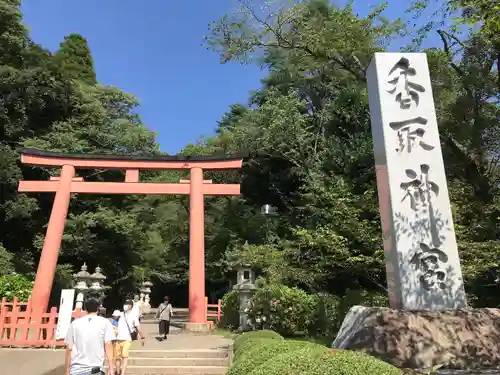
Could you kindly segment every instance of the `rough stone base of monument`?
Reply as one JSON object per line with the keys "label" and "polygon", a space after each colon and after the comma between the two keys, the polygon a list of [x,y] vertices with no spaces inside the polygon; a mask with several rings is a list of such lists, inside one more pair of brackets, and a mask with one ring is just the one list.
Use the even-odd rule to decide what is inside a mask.
{"label": "rough stone base of monument", "polygon": [[339,332],[332,345],[333,348],[360,350],[402,368],[426,369],[441,365],[446,368],[462,369],[467,368],[485,368],[500,367],[500,309],[469,309],[434,311],[408,311],[385,308],[353,306],[346,316]]}
{"label": "rough stone base of monument", "polygon": [[184,323],[183,327],[186,331],[200,333],[207,333],[211,331],[212,327],[210,324],[206,323]]}

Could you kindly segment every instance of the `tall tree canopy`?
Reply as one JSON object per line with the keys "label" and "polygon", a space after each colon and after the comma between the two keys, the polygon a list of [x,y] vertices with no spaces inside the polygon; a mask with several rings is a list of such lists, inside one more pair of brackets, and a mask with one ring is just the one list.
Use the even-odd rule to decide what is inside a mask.
{"label": "tall tree canopy", "polygon": [[71,34],[66,36],[64,42],[61,43],[60,48],[54,55],[54,59],[61,68],[64,74],[69,78],[71,78],[85,82],[89,84],[97,84],[96,75],[94,68],[93,59],[86,39],[80,35],[76,34]]}
{"label": "tall tree canopy", "polygon": [[[264,155],[254,161],[252,170],[255,180],[268,182],[266,191],[261,195],[280,208],[280,220],[287,233],[280,233],[276,251],[288,267],[278,267],[286,281],[306,287],[343,293],[347,287],[377,288],[384,285],[383,257],[366,91],[365,70],[374,52],[386,50],[389,45],[398,45],[411,26],[400,21],[390,22],[382,17],[384,5],[363,18],[355,15],[350,5],[342,8],[323,0],[298,1],[281,6],[266,5],[260,8],[256,2],[240,0],[241,8],[233,14],[225,16],[215,23],[207,39],[208,45],[220,54],[222,63],[236,60],[261,64],[270,70],[262,89],[254,95],[246,112],[239,108],[233,127],[227,125],[231,112],[224,119],[224,128],[218,132],[224,135],[225,147],[244,148]],[[458,26],[445,28],[446,22],[427,24],[418,31],[424,39],[432,32],[442,40],[442,45],[423,50],[428,54],[447,173],[464,273],[472,302],[486,305],[495,285],[499,248],[499,194],[498,190],[499,118],[498,34],[492,33],[488,10],[475,10],[474,25],[463,30],[471,20],[470,7],[451,1],[444,20],[454,11],[465,15]]]}

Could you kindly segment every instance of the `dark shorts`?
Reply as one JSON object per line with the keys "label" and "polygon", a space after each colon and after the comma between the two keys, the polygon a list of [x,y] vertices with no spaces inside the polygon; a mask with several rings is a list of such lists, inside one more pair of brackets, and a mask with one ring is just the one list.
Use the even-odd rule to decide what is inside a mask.
{"label": "dark shorts", "polygon": [[159,325],[159,331],[160,335],[164,335],[169,334],[170,325],[170,321],[166,320],[160,320]]}

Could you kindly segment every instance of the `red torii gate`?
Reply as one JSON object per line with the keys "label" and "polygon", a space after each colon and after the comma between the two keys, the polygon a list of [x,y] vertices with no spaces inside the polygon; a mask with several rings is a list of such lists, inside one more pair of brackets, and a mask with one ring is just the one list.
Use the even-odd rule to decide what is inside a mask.
{"label": "red torii gate", "polygon": [[[69,206],[71,193],[84,194],[162,194],[189,195],[189,226],[190,230],[189,281],[189,328],[196,330],[206,330],[205,291],[204,235],[204,195],[240,195],[240,184],[212,184],[212,181],[203,179],[203,172],[209,170],[234,170],[242,167],[242,158],[233,156],[218,157],[214,156],[203,157],[167,156],[125,156],[98,154],[71,154],[43,151],[32,149],[19,149],[22,164],[61,168],[60,177],[51,177],[49,181],[20,181],[18,191],[27,193],[34,192],[56,192],[32,293],[32,306],[41,312],[47,309]],[[126,170],[125,182],[87,182],[81,177],[74,177],[77,168],[86,169],[105,169]],[[190,180],[181,180],[177,183],[140,182],[139,173],[144,170],[177,170],[190,172]]]}

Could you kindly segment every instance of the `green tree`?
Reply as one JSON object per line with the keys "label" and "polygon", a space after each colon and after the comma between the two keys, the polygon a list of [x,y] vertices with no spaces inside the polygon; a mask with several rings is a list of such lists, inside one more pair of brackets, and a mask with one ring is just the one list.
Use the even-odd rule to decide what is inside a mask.
{"label": "green tree", "polygon": [[[68,36],[54,56],[31,40],[23,24],[18,1],[0,1],[0,10],[2,27],[0,33],[0,105],[2,109],[0,117],[0,178],[1,190],[0,210],[2,221],[0,240],[4,249],[1,256],[5,272],[16,271],[32,275],[36,269],[53,200],[49,194],[31,195],[17,194],[17,184],[20,179],[46,180],[50,175],[58,172],[50,169],[27,167],[19,164],[19,155],[15,148],[22,146],[62,152],[82,152],[144,154],[159,153],[153,134],[143,125],[135,110],[137,99],[115,87],[104,86],[96,84],[91,53],[84,38],[77,35]],[[134,209],[139,197],[74,196],[71,201],[70,212],[62,246],[56,280],[60,287],[67,286],[74,272],[86,261],[91,268],[100,264],[113,286],[112,293],[123,295],[132,291],[139,279],[134,272],[139,267],[150,264],[154,268],[157,263],[142,255],[146,232],[141,232]],[[118,181],[124,178],[124,172],[80,170],[80,175],[89,181]]]}
{"label": "green tree", "polygon": [[[283,6],[273,3],[261,8],[249,0],[239,0],[240,10],[215,22],[206,43],[220,54],[222,62],[256,63],[268,70],[261,89],[251,94],[247,104],[233,104],[216,125],[216,135],[185,146],[181,155],[248,153],[242,171],[205,173],[215,183],[242,183],[242,196],[205,198],[205,235],[207,295],[220,296],[228,287],[234,265],[245,261],[270,281],[315,292],[327,292],[342,296],[351,290],[384,291],[385,277],[365,73],[373,54],[399,42],[412,25],[399,20],[391,21],[383,17],[384,5],[362,18],[353,13],[352,6],[338,7],[325,0],[294,1]],[[91,54],[84,37],[69,35],[54,56],[30,39],[22,20],[18,1],[0,1],[0,123],[0,213],[2,217],[0,260],[8,274],[12,271],[33,274],[37,265],[53,198],[47,194],[27,195],[17,193],[18,179],[46,179],[57,171],[20,165],[16,147],[23,146],[62,152],[161,155],[153,133],[144,126],[135,111],[137,99],[117,88],[97,84]],[[442,44],[423,50],[428,56],[455,223],[468,294],[476,305],[497,306],[500,199],[498,164],[499,152],[498,33],[493,33],[496,16],[482,7],[450,0],[444,13],[436,14],[432,23],[418,24],[420,38],[436,32]],[[79,195],[72,198],[56,278],[59,287],[66,286],[84,261],[92,268],[100,264],[112,287],[110,302],[132,292],[144,278],[152,278],[160,295],[161,286],[187,294],[189,255],[189,204],[187,196],[97,196]],[[124,181],[123,171],[78,170],[86,181]],[[188,175],[184,172],[141,172],[144,182],[177,182]],[[277,215],[264,216],[259,211],[263,203],[276,207]],[[414,16],[426,9],[421,3]]]}
{"label": "green tree", "polygon": [[84,82],[88,84],[95,84],[97,83],[93,60],[87,40],[82,36],[78,34],[70,34],[64,38],[64,41],[60,44],[60,48],[54,55],[55,62],[60,65],[63,72],[68,78]]}
{"label": "green tree", "polygon": [[14,272],[13,257],[14,256],[10,253],[0,244],[0,276],[3,276],[11,274]]}
{"label": "green tree", "polygon": [[[280,208],[280,237],[285,263],[281,272],[287,283],[316,291],[322,290],[343,294],[346,288],[382,289],[385,284],[383,257],[364,71],[374,53],[397,41],[408,27],[401,21],[390,22],[382,17],[383,5],[363,19],[354,15],[351,6],[340,8],[325,1],[298,1],[284,7],[259,7],[250,1],[240,0],[240,10],[215,22],[207,39],[207,45],[219,53],[223,63],[233,60],[262,64],[269,69],[263,88],[252,97],[248,111],[230,112],[224,118],[223,143],[226,150],[245,150],[258,157],[248,163],[243,176],[246,203],[256,208],[264,200]],[[489,290],[482,292],[479,286],[493,285],[497,269],[499,200],[498,183],[498,78],[493,37],[480,31],[454,35],[451,29],[439,29],[436,23],[424,30],[438,32],[443,39],[442,47],[423,50],[428,54],[444,154],[467,290],[473,303],[484,304],[487,295],[491,303],[498,303]],[[477,257],[486,260],[478,265]]]}

